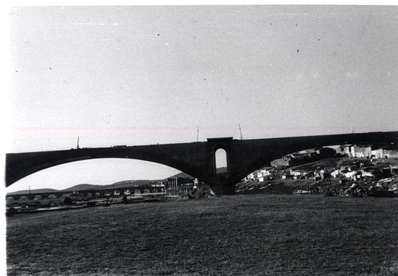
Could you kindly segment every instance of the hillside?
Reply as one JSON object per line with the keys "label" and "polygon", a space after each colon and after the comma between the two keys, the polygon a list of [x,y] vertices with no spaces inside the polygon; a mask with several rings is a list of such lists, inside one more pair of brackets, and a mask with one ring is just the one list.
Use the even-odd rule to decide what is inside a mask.
{"label": "hillside", "polygon": [[[380,159],[370,162],[370,160],[362,158],[356,158],[341,157],[337,158],[329,158],[305,164],[287,168],[284,170],[280,170],[274,174],[274,179],[261,182],[254,181],[242,182],[236,184],[236,189],[238,193],[249,194],[290,194],[299,189],[307,190],[318,187],[329,188],[335,188],[347,186],[347,184],[342,184],[340,181],[343,177],[330,178],[326,181],[316,181],[312,178],[298,179],[282,179],[281,176],[285,171],[292,170],[309,172],[321,169],[329,169],[333,168],[338,169],[343,166],[358,167],[363,164],[362,168],[371,168],[380,170],[391,165],[393,174],[391,183],[389,182],[388,186],[398,185],[398,158]],[[376,178],[368,181],[358,180],[358,183],[362,183],[368,185],[373,181],[388,176],[380,176]]]}
{"label": "hillside", "polygon": [[392,166],[398,166],[398,158],[382,159],[378,159],[372,162],[368,159],[360,158],[338,157],[334,158],[328,158],[309,163],[304,164],[291,167],[288,169],[297,170],[314,170],[320,168],[339,168],[342,166],[353,166],[362,163],[366,166],[370,166],[383,167],[391,165]]}

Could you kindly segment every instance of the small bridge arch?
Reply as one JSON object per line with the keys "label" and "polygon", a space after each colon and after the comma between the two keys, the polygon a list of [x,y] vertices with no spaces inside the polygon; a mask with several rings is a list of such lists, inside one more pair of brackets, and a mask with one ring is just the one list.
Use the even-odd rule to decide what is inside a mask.
{"label": "small bridge arch", "polygon": [[225,165],[227,169],[227,170],[226,174],[229,175],[230,161],[230,152],[234,150],[231,146],[231,141],[233,141],[233,137],[223,137],[221,138],[209,138],[208,141],[211,145],[212,165],[212,172],[213,177],[217,177],[218,173],[217,172],[217,163],[218,165],[217,158],[217,153],[221,151],[221,155],[225,153]]}

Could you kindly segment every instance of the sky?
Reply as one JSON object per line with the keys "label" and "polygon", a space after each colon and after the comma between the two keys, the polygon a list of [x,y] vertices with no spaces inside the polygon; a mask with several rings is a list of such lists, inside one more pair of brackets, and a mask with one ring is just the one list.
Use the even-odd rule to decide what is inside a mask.
{"label": "sky", "polygon": [[[229,137],[249,139],[378,131],[396,131],[398,127],[398,21],[398,6],[280,5],[253,5],[187,6],[63,6],[10,7],[8,11],[8,88],[5,94],[6,114],[5,153],[61,150],[75,148],[79,136],[79,147],[108,147],[116,145],[138,145],[201,142],[214,137]],[[161,179],[179,172],[174,169],[158,164],[134,160],[102,159],[69,163],[38,172],[19,181],[7,188],[7,192],[25,189],[47,188],[62,189],[81,183],[100,184],[111,184],[117,181],[136,179]]]}

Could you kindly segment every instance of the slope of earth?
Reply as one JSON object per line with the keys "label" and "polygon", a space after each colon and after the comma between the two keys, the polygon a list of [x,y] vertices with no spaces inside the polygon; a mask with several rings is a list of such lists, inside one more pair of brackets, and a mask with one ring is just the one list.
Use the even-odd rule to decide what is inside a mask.
{"label": "slope of earth", "polygon": [[179,200],[154,203],[143,203],[84,209],[54,213],[24,214],[7,217],[7,272],[9,276],[18,275],[277,275],[385,275],[390,276],[398,274],[398,219],[398,200],[393,198],[348,198],[313,196],[309,197],[265,195],[236,195],[194,200]]}
{"label": "slope of earth", "polygon": [[[339,169],[343,166],[360,166],[360,164],[370,164],[369,160],[365,158],[355,158],[341,157],[339,158],[329,158],[305,164],[287,168],[286,170],[279,170],[274,176],[274,180],[266,180],[263,182],[254,181],[242,182],[236,184],[236,189],[238,193],[249,194],[255,194],[259,193],[264,194],[291,194],[299,189],[306,190],[317,187],[322,188],[338,188],[347,187],[353,183],[341,183],[340,180],[344,177],[339,176],[335,178],[328,178],[327,181],[316,181],[312,178],[298,179],[281,179],[281,175],[286,171],[291,170],[305,171],[310,172],[318,169],[332,168]],[[391,165],[393,174],[389,183],[388,186],[398,185],[398,158],[393,158],[389,159],[380,159],[373,162],[371,166],[376,169],[380,170]],[[384,177],[380,176],[373,179],[362,180],[356,183],[362,185],[374,185]]]}

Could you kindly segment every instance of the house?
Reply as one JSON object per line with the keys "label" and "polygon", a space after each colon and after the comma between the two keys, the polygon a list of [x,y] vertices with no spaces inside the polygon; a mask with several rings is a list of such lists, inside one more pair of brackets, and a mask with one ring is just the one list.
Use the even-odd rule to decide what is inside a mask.
{"label": "house", "polygon": [[275,169],[272,165],[271,167],[265,167],[261,169],[261,172],[262,176],[268,176],[272,174],[273,171],[274,173]]}
{"label": "house", "polygon": [[370,171],[360,170],[362,178],[363,177],[374,177],[374,173],[373,175],[372,171]]}
{"label": "house", "polygon": [[351,171],[356,170],[357,167],[354,165],[348,166],[350,165],[344,165],[346,166],[341,166],[340,169],[340,171]]}
{"label": "house", "polygon": [[290,170],[286,171],[286,176],[290,176],[290,178],[295,179],[304,177],[307,173],[306,171],[300,170]]}
{"label": "house", "polygon": [[340,173],[340,171],[336,169],[332,169],[334,170],[330,170],[329,175],[334,178],[336,178]]}
{"label": "house", "polygon": [[167,178],[164,182],[162,182],[155,184],[150,185],[150,187],[154,187],[157,191],[161,190],[162,193],[166,188],[168,194],[171,195],[175,195],[182,191],[186,191],[188,186],[189,188],[193,187],[195,183],[195,178],[191,177],[175,177],[171,178]]}
{"label": "house", "polygon": [[335,151],[337,155],[346,156],[352,157],[354,153],[353,150],[353,145],[349,144],[345,144],[347,145],[341,145],[335,149]]}
{"label": "house", "polygon": [[379,149],[375,149],[371,150],[371,157],[376,158],[383,158],[383,149],[381,148],[377,148]]}
{"label": "house", "polygon": [[398,158],[398,149],[397,149],[393,147],[388,147],[383,149],[383,156],[387,158],[394,158],[392,157]]}
{"label": "house", "polygon": [[343,177],[350,178],[354,178],[355,174],[356,176],[357,171],[350,171],[347,170],[339,172],[343,175],[345,176]]}
{"label": "house", "polygon": [[250,173],[247,177],[248,181],[255,181],[256,178],[254,173]]}
{"label": "house", "polygon": [[285,164],[287,165],[285,166],[291,166],[294,161],[291,161],[295,159],[295,157],[291,154],[288,155],[284,156],[283,155],[282,159],[284,163]]}
{"label": "house", "polygon": [[[306,158],[307,158],[307,154],[303,153],[293,153],[295,154],[290,154],[282,157],[282,161],[278,162],[281,164],[284,164],[284,166],[293,166],[303,164]],[[271,165],[273,165],[272,162]]]}
{"label": "house", "polygon": [[297,176],[301,175],[301,172],[300,171],[296,171],[289,169],[291,170],[288,170],[286,171],[287,175],[292,176]]}
{"label": "house", "polygon": [[363,158],[368,157],[368,159],[371,155],[372,147],[371,145],[361,144],[359,145],[355,145],[354,148],[354,156],[352,157],[358,157]]}

